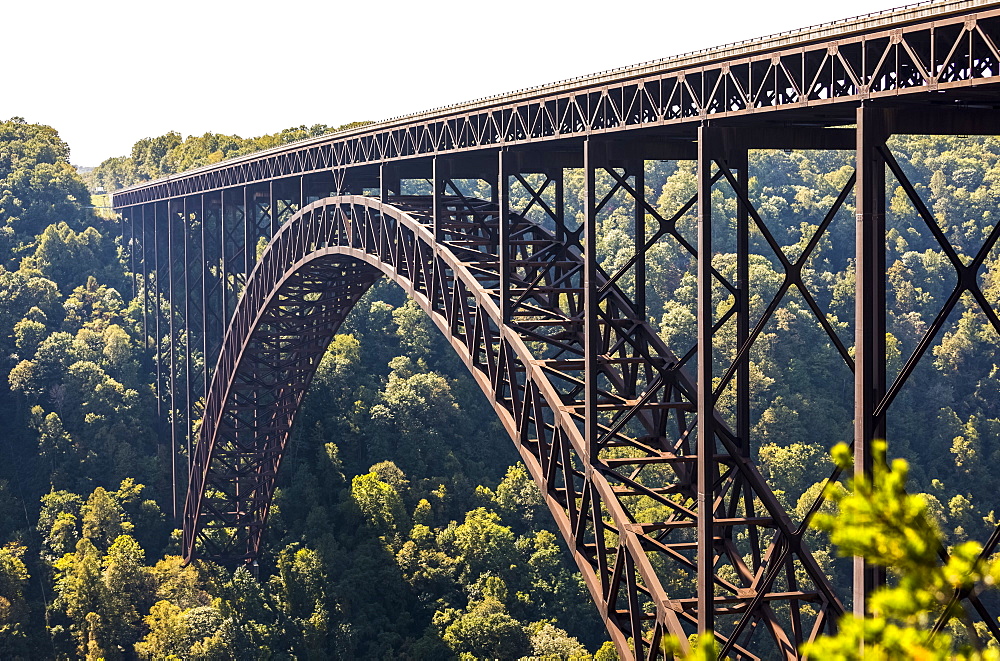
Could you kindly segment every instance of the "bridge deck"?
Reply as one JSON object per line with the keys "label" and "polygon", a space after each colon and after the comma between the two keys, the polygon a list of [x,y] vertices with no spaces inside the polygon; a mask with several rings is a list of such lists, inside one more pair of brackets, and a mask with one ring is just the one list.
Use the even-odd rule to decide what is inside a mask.
{"label": "bridge deck", "polygon": [[[1000,4],[994,0],[956,0],[916,5],[719,47],[383,121],[325,136],[301,141],[123,189],[113,194],[115,208],[298,175],[440,155],[613,134],[641,130],[651,138],[692,140],[699,123],[708,118],[734,124],[803,124],[820,127],[853,124],[855,105],[864,100],[936,106],[973,105],[993,107],[994,89],[1000,81]],[[367,88],[349,93],[379,93]]]}

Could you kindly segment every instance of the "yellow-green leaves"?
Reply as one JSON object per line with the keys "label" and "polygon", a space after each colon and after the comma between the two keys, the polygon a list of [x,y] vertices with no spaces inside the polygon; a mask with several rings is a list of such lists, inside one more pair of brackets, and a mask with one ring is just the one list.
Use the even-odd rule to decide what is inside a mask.
{"label": "yellow-green leaves", "polygon": [[[841,620],[838,633],[804,646],[803,652],[812,658],[833,660],[952,659],[986,660],[999,658],[995,650],[982,650],[970,619],[960,603],[952,604],[952,613],[965,626],[970,644],[957,650],[952,637],[944,633],[932,634],[932,625],[950,603],[957,590],[980,590],[993,584],[1000,575],[1000,563],[981,560],[982,547],[977,542],[967,542],[952,548],[943,564],[941,558],[944,553],[943,538],[924,497],[906,492],[908,464],[900,458],[886,464],[886,445],[883,440],[872,444],[873,468],[870,476],[856,476],[850,483],[851,488],[847,493],[828,488],[828,497],[839,504],[839,514],[818,513],[812,524],[829,532],[841,555],[863,556],[869,563],[889,569],[894,577],[894,584],[877,589],[868,597],[866,618],[861,619],[848,614]],[[848,446],[842,444],[832,449],[834,460],[843,470],[851,469],[852,459]]]}

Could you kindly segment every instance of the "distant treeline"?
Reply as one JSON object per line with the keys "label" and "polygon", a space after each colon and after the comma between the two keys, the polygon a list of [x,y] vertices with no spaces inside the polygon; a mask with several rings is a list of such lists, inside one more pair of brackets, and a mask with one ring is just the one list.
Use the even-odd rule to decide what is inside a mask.
{"label": "distant treeline", "polygon": [[370,122],[353,122],[333,127],[324,124],[304,125],[288,128],[278,132],[251,138],[209,132],[199,136],[182,137],[180,133],[172,131],[157,137],[141,139],[134,144],[130,155],[108,158],[95,168],[83,171],[81,175],[93,192],[100,188],[109,192],[140,182],[150,180],[303,139],[364,125]]}

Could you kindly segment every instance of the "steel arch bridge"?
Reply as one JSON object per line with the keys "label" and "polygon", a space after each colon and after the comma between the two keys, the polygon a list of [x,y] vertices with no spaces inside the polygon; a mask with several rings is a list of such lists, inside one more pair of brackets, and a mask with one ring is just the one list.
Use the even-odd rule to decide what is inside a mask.
{"label": "steel arch bridge", "polygon": [[[725,655],[741,658],[796,658],[799,644],[833,628],[844,608],[803,539],[819,498],[800,521],[792,521],[755,467],[750,359],[783,299],[795,292],[823,331],[853,386],[855,470],[871,470],[871,440],[887,436],[889,410],[942,333],[961,298],[971,299],[999,334],[998,304],[983,293],[983,265],[1000,240],[1000,224],[991,229],[969,259],[960,256],[886,142],[893,134],[1000,135],[1000,4],[973,0],[914,6],[366,126],[131,187],[113,195],[136,292],[143,299],[145,332],[157,348],[157,387],[172,458],[186,445],[187,464],[174,462],[175,484],[189,483],[183,516],[185,557],[199,552],[230,562],[251,562],[258,554],[277,471],[296,413],[327,344],[354,303],[379,277],[403,286],[442,331],[488,397],[537,483],[622,657],[661,658],[661,637],[713,629]],[[894,181],[955,273],[955,287],[895,377],[886,373],[886,180]],[[787,256],[748,188],[750,149],[849,150],[856,166],[797,258]],[[667,347],[647,322],[647,279],[651,249],[667,244],[697,263],[696,338],[692,347]],[[805,270],[840,212],[856,210],[854,338],[842,338]],[[666,213],[646,198],[646,162],[658,160],[695,160],[697,193]],[[631,258],[602,270],[598,224],[612,199],[625,200],[633,211]],[[750,305],[752,234],[782,272],[782,284],[760,309]],[[863,612],[866,593],[885,577],[859,560],[855,564],[853,610]],[[996,615],[974,594],[957,594],[997,638]],[[567,173],[582,173],[580,219],[569,213]],[[731,213],[712,208],[712,193],[723,189],[735,201]],[[462,181],[487,182],[490,200],[471,197]],[[717,247],[734,245],[735,267],[724,272]],[[637,512],[640,502],[655,502],[663,516],[651,522]],[[427,180],[426,195],[409,195],[416,180]],[[693,231],[679,227],[688,213],[698,215]],[[1000,539],[999,527],[983,550],[993,554]],[[269,242],[258,260],[259,238]]]}
{"label": "steel arch bridge", "polygon": [[[184,522],[186,553],[199,541],[215,557],[250,561],[256,556],[278,466],[297,408],[330,338],[354,303],[383,274],[406,289],[447,337],[493,405],[537,483],[617,643],[625,648],[632,637],[639,657],[658,649],[662,633],[678,633],[697,621],[664,587],[666,569],[682,569],[693,596],[699,554],[715,554],[715,569],[727,565],[739,571],[738,583],[716,577],[720,621],[727,605],[743,602],[723,639],[735,653],[750,654],[740,641],[762,628],[779,654],[794,654],[797,642],[785,630],[805,631],[802,619],[783,623],[772,608],[772,601],[812,603],[819,614],[805,628],[823,629],[843,610],[824,576],[737,438],[717,420],[712,494],[714,526],[760,528],[760,547],[723,534],[707,549],[692,538],[705,499],[699,495],[695,461],[696,392],[674,357],[647,324],[637,322],[634,304],[604,272],[590,272],[580,251],[534,224],[514,217],[505,232],[510,238],[507,273],[502,277],[499,257],[500,217],[496,205],[447,197],[434,217],[431,198],[403,198],[386,204],[363,196],[340,196],[315,201],[298,212],[278,231],[250,276],[224,344],[215,379],[227,387],[210,390],[203,425],[207,432],[196,449]],[[635,509],[648,497],[670,509],[668,519],[642,524]],[[789,585],[787,572],[799,569],[808,576],[809,586]],[[505,276],[513,304],[504,311],[499,289]],[[588,338],[582,316],[589,309],[595,336]],[[585,413],[589,405],[604,414],[588,420]],[[758,571],[748,568],[743,557],[753,557]],[[587,350],[597,358],[588,366]]]}

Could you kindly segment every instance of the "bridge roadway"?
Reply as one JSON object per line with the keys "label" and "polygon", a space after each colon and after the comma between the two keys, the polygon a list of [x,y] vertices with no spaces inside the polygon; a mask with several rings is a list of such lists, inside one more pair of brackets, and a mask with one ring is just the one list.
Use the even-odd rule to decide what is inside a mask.
{"label": "bridge roadway", "polygon": [[[135,294],[143,298],[145,334],[157,349],[157,392],[177,485],[189,484],[183,516],[185,558],[200,554],[230,563],[253,563],[259,553],[276,475],[294,419],[322,353],[353,304],[378,278],[388,277],[411,294],[444,334],[486,394],[534,477],[623,658],[660,658],[662,637],[713,629],[725,655],[741,658],[795,658],[801,642],[833,629],[845,608],[802,537],[819,498],[803,521],[792,521],[753,463],[750,356],[786,292],[797,289],[854,381],[856,471],[871,470],[871,440],[886,436],[888,408],[921,363],[961,297],[972,297],[999,333],[997,305],[979,287],[983,263],[1000,236],[996,226],[968,265],[959,258],[929,210],[885,143],[893,134],[986,135],[1000,133],[1000,2],[963,1],[916,5],[368,125],[266,151],[115,192]],[[955,289],[896,378],[886,379],[886,174],[896,179],[956,272]],[[851,150],[857,167],[799,258],[785,256],[747,191],[750,149]],[[647,321],[647,253],[662,241],[691,255],[697,274],[696,344],[667,348]],[[855,204],[856,314],[852,347],[841,338],[802,271],[840,210]],[[665,215],[644,196],[647,161],[696,160],[697,194]],[[607,272],[596,249],[598,226],[611,199],[627,200],[634,213],[632,258]],[[785,280],[763,312],[750,310],[751,233],[763,238]],[[856,613],[885,575],[857,558],[852,599]],[[974,594],[955,597],[999,639],[996,615]],[[583,172],[582,217],[566,214],[567,173]],[[735,245],[735,271],[724,276],[712,241]],[[733,216],[720,218],[709,200],[717,189],[735,198]],[[696,212],[696,236],[685,236],[677,221]],[[647,522],[637,508],[656,503],[663,519]],[[735,302],[721,317],[714,316],[721,292]],[[470,180],[490,194],[482,200],[470,193]],[[996,550],[1000,530],[987,541],[985,554]],[[716,407],[723,394],[733,405]]]}

